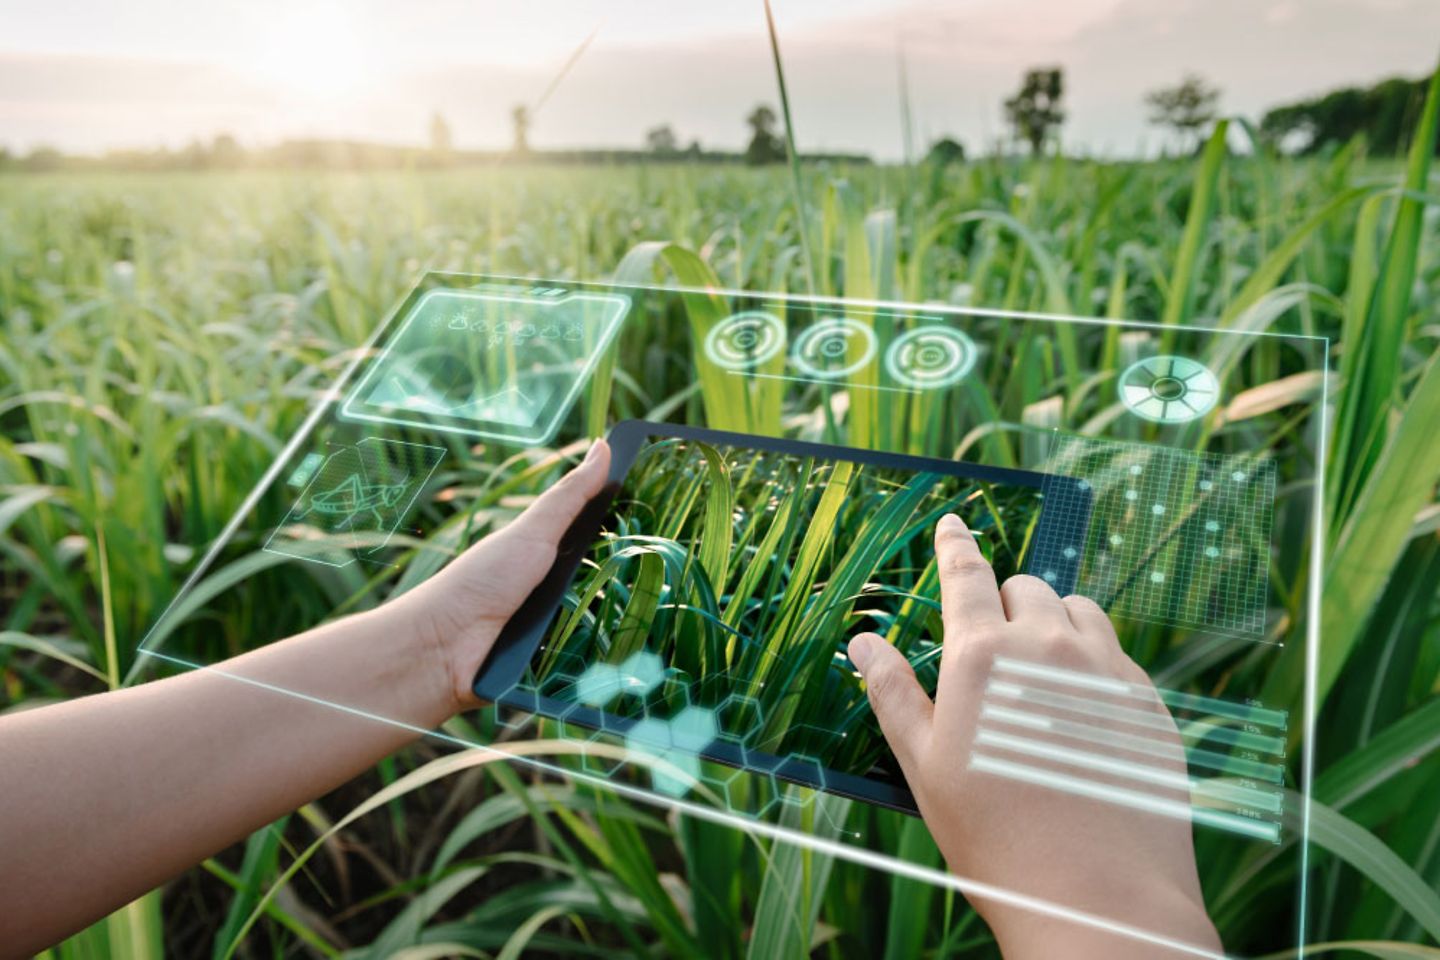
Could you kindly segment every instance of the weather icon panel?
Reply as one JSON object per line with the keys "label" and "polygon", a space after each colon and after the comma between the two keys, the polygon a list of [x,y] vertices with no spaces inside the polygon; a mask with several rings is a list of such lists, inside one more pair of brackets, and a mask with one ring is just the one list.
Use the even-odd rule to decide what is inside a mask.
{"label": "weather icon panel", "polygon": [[335,445],[317,466],[317,453],[308,454],[302,464],[314,466],[311,476],[279,527],[271,535],[264,547],[266,551],[342,568],[359,560],[372,560],[387,545],[445,453],[444,448],[368,437],[354,445]]}
{"label": "weather icon panel", "polygon": [[1181,356],[1166,355],[1138,361],[1125,370],[1119,381],[1119,397],[1130,411],[1145,419],[1161,423],[1183,423],[1202,416],[1213,408],[1219,396],[1219,384],[1213,372],[1197,361]]}
{"label": "weather icon panel", "polygon": [[484,291],[436,290],[418,300],[378,358],[372,361],[340,410],[346,419],[408,425],[528,446],[550,442],[629,310],[630,300],[624,295],[585,293],[539,297],[522,288],[512,292],[490,288]]}

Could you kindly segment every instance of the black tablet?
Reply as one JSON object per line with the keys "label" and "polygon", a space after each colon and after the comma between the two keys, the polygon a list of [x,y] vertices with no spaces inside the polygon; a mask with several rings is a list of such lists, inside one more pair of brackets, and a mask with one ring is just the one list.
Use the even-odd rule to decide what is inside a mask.
{"label": "black tablet", "polygon": [[[1034,472],[649,422],[625,420],[613,429],[610,482],[565,535],[553,570],[507,624],[473,686],[481,698],[615,736],[683,767],[698,768],[697,757],[909,812],[917,810],[845,652],[848,639],[867,629],[884,635],[907,655],[926,689],[934,692],[942,634],[932,531],[943,513],[959,512],[1002,578],[1024,570],[1046,578],[1062,595],[1073,590],[1090,512],[1090,490],[1083,481]],[[660,782],[656,788],[680,794],[686,785]],[[1045,556],[1045,570],[1034,569],[1036,556]]]}

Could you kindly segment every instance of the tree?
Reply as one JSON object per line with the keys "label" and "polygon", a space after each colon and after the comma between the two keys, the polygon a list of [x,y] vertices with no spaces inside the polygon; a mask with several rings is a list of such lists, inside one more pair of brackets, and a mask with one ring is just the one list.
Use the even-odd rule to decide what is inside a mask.
{"label": "tree", "polygon": [[753,165],[761,165],[785,160],[785,145],[773,130],[778,119],[771,108],[763,104],[756,107],[745,120],[752,131],[752,136],[745,153],[746,161]]}
{"label": "tree", "polygon": [[679,146],[679,140],[670,124],[662,124],[647,131],[646,136],[646,142],[648,147],[653,153],[667,155],[677,153]]}
{"label": "tree", "polygon": [[1062,108],[1063,88],[1063,72],[1060,67],[1032,68],[1026,72],[1020,91],[1004,102],[1005,111],[1017,138],[1028,142],[1033,154],[1041,153],[1052,131],[1060,126],[1066,116]]}
{"label": "tree", "polygon": [[1158,89],[1145,95],[1145,101],[1151,110],[1149,120],[1152,124],[1172,128],[1180,138],[1185,148],[1189,149],[1199,140],[1202,130],[1215,120],[1220,93],[1219,89],[1211,86],[1201,77],[1194,74],[1187,74],[1177,86]]}
{"label": "tree", "polygon": [[955,163],[960,163],[964,161],[966,156],[964,146],[957,141],[949,137],[943,137],[933,143],[926,155],[925,162],[939,166],[945,166]]}
{"label": "tree", "polygon": [[453,146],[452,136],[450,126],[438,111],[432,114],[429,127],[430,152],[437,158],[444,159],[450,156]]}
{"label": "tree", "polygon": [[518,155],[529,153],[528,136],[528,131],[531,121],[530,115],[527,107],[522,104],[514,107],[511,113],[514,134],[512,152]]}
{"label": "tree", "polygon": [[44,145],[33,148],[21,161],[22,169],[32,172],[47,172],[59,169],[64,163],[65,158],[58,149]]}
{"label": "tree", "polygon": [[1390,78],[1368,88],[1342,88],[1316,98],[1276,107],[1266,112],[1260,124],[1261,133],[1271,141],[1301,153],[1311,153],[1347,142],[1363,134],[1372,153],[1390,156],[1404,151],[1421,112],[1428,78],[1413,80]]}
{"label": "tree", "polygon": [[210,166],[223,169],[231,169],[239,167],[244,164],[246,157],[245,151],[232,134],[222,133],[213,138],[209,152],[209,162]]}

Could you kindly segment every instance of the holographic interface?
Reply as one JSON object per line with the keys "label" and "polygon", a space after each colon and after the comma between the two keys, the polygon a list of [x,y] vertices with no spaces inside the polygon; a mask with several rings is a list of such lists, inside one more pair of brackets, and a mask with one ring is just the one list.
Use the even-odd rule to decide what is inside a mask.
{"label": "holographic interface", "polygon": [[[1206,904],[1245,914],[1244,896],[1224,884],[1238,862],[1255,864],[1256,882],[1295,888],[1294,916],[1246,919],[1306,933],[1314,677],[1321,675],[1317,580],[1276,570],[1275,538],[1292,537],[1315,564],[1324,450],[1291,439],[1323,435],[1324,390],[1254,398],[1279,376],[1326,372],[1329,343],[1315,337],[753,292],[427,273],[297,433],[145,639],[142,663],[201,668],[236,652],[216,645],[210,612],[267,610],[247,644],[269,643],[415,588],[466,547],[502,528],[572,463],[593,437],[617,433],[612,487],[563,553],[574,564],[527,601],[487,663],[479,691],[497,704],[473,719],[483,738],[436,735],[459,746],[485,745],[535,770],[537,782],[558,778],[899,875],[1161,943],[1154,932],[1092,916],[1022,883],[1003,888],[945,872],[895,840],[914,805],[846,650],[855,633],[875,631],[906,655],[926,691],[934,691],[945,643],[932,538],[940,514],[959,511],[1001,579],[1023,571],[1102,606],[1133,669],[1123,681],[1084,662],[1048,660],[1028,648],[999,651],[973,691],[970,737],[954,759],[957,772],[1178,830],[1192,840]],[[322,705],[323,690],[290,691]]]}
{"label": "holographic interface", "polygon": [[1219,384],[1214,374],[1204,365],[1188,357],[1165,355],[1138,361],[1126,369],[1119,378],[1120,397],[1127,408],[1139,417],[1159,423],[1170,424],[1187,422],[1203,416],[1215,406],[1219,393]]}
{"label": "holographic interface", "polygon": [[311,452],[290,474],[287,485],[302,488],[289,512],[265,543],[264,550],[341,568],[359,560],[372,560],[386,546],[398,528],[446,451],[440,447],[366,437],[354,445],[332,444],[328,456]]}
{"label": "holographic interface", "polygon": [[493,291],[431,291],[417,302],[381,355],[369,364],[343,406],[341,415],[355,420],[408,425],[523,445],[544,444],[553,437],[625,316],[629,303],[625,296],[568,293],[561,288],[543,288],[537,293],[517,294],[513,289],[499,288]]}

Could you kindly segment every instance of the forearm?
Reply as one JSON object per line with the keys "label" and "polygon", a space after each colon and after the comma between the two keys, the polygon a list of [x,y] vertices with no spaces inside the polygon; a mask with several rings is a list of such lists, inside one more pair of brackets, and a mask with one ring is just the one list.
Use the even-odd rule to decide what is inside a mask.
{"label": "forearm", "polygon": [[[999,942],[1005,960],[1040,960],[1060,956],[1081,960],[1149,960],[1153,958],[1220,957],[1224,949],[1203,905],[1159,888],[1148,890],[1119,890],[1101,879],[1084,896],[1053,900],[1063,906],[1074,906],[1095,917],[1115,922],[1114,929],[1085,925],[1066,918],[1015,906],[986,903],[982,909]],[[1166,947],[1167,942],[1185,946],[1189,950]]]}
{"label": "forearm", "polygon": [[[386,610],[354,616],[200,671],[11,716],[0,722],[0,761],[6,797],[0,807],[0,955],[28,955],[125,903],[275,819],[352,778],[447,717],[453,702],[429,640]],[[371,718],[403,720],[412,730]],[[101,793],[86,786],[98,782],[108,785]],[[303,693],[310,701],[269,687]]]}

